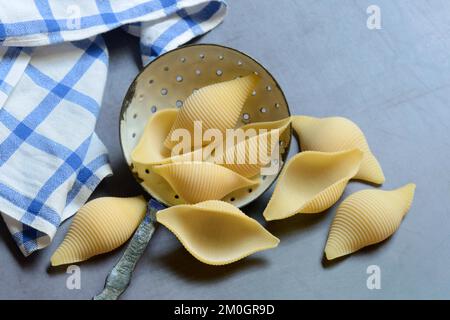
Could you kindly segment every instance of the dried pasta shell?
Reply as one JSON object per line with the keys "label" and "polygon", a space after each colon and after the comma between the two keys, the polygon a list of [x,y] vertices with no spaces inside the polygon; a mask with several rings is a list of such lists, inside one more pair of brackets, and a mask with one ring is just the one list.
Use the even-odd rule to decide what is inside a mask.
{"label": "dried pasta shell", "polygon": [[[242,110],[245,101],[255,87],[258,77],[252,74],[248,76],[237,78],[233,80],[218,83],[206,86],[196,91],[186,99],[183,106],[180,110],[172,127],[164,143],[167,148],[171,149],[177,142],[172,140],[172,134],[175,129],[187,129],[193,138],[194,136],[194,121],[201,121],[203,131],[210,129],[217,129],[224,133],[226,129],[235,127]],[[194,145],[194,150],[202,145]]]}
{"label": "dried pasta shell", "polygon": [[347,118],[339,117],[317,118],[306,116],[294,116],[292,121],[294,129],[299,137],[302,151],[311,151],[334,152],[357,148],[364,152],[364,156],[358,173],[356,174],[355,179],[359,179],[378,184],[384,183],[385,179],[381,166],[369,148],[367,141],[363,133],[357,125]]}
{"label": "dried pasta shell", "polygon": [[363,153],[358,149],[351,149],[353,150],[333,153],[327,153],[312,151],[301,152],[289,160],[282,172],[273,194],[263,214],[266,220],[274,220],[283,219],[299,213],[316,213],[324,211],[333,205],[341,196],[349,180],[358,172],[361,161],[363,157]]}
{"label": "dried pasta shell", "polygon": [[[280,120],[268,122],[257,122],[242,126],[240,129],[245,133],[253,133],[248,130],[254,130],[255,135],[249,135],[243,140],[229,148],[222,145],[223,155],[214,159],[215,162],[245,177],[252,177],[260,173],[261,168],[269,164],[271,159],[272,152],[279,142],[277,138],[282,135],[289,126],[291,121],[290,117]],[[278,137],[272,135],[272,130],[278,130]],[[266,132],[259,133],[263,128]]]}
{"label": "dried pasta shell", "polygon": [[415,184],[410,183],[398,189],[389,191],[377,190],[362,190],[351,195],[342,202],[338,209],[331,227],[325,250],[326,258],[330,260],[352,253],[366,246],[380,242],[391,236],[399,227],[404,215],[408,212],[413,200],[415,189]]}
{"label": "dried pasta shell", "polygon": [[276,247],[279,243],[279,239],[275,237],[266,230],[255,220],[247,216],[237,208],[227,202],[211,200],[193,205],[181,205],[168,208],[157,213],[157,221],[166,226],[169,230],[175,234],[185,248],[196,258],[204,263],[212,265],[224,265],[237,261],[258,251]]}
{"label": "dried pasta shell", "polygon": [[250,129],[259,130],[265,129],[268,130],[279,129],[280,131],[280,135],[288,127],[291,122],[292,117],[288,117],[279,120],[271,121],[254,122],[246,124],[239,128],[245,131],[246,131]]}
{"label": "dried pasta shell", "polygon": [[146,125],[138,144],[134,149],[131,155],[131,158],[134,163],[149,164],[147,165],[166,163],[170,161],[170,150],[165,147],[163,143],[164,140],[167,136],[175,120],[178,113],[178,109],[165,109],[155,113],[149,120]]}
{"label": "dried pasta shell", "polygon": [[54,266],[78,262],[86,260],[93,256],[111,251],[119,247],[129,239],[145,215],[146,209],[146,202],[143,197],[118,198],[112,197],[103,197],[91,201],[84,205],[75,216],[67,234],[61,244],[54,253],[51,258],[51,264]]}
{"label": "dried pasta shell", "polygon": [[219,200],[232,191],[245,187],[257,184],[258,181],[248,179],[224,167],[208,162],[202,162],[195,161],[189,162],[170,163],[153,167],[153,171],[163,177],[183,200],[188,203],[196,203],[208,200]]}
{"label": "dried pasta shell", "polygon": [[198,149],[188,153],[172,156],[171,151],[164,146],[164,140],[167,136],[175,120],[179,110],[177,109],[163,109],[154,114],[149,120],[146,125],[143,133],[137,145],[133,150],[131,155],[131,159],[136,170],[138,172],[144,171],[154,165],[163,164],[173,162],[192,161],[196,159],[202,160],[202,150]]}

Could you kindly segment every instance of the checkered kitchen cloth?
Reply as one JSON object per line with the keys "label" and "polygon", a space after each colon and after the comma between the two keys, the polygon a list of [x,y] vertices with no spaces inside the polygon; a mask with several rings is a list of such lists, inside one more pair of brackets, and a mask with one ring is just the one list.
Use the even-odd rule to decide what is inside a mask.
{"label": "checkered kitchen cloth", "polygon": [[0,211],[17,244],[25,256],[50,244],[60,223],[75,213],[85,202],[101,180],[111,173],[105,147],[93,131],[101,104],[108,69],[108,51],[100,34],[117,27],[123,27],[129,32],[140,37],[142,57],[144,64],[160,54],[212,29],[222,21],[227,8],[223,1],[199,0],[176,1],[172,0],[96,0],[85,1],[75,0],[0,0]]}

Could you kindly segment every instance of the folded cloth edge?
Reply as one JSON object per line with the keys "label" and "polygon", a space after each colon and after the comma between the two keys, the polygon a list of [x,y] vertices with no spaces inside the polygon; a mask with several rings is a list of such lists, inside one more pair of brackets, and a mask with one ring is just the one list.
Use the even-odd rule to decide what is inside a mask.
{"label": "folded cloth edge", "polygon": [[[220,20],[216,25],[222,21],[226,13],[228,5],[225,0],[183,0],[175,1],[171,6],[161,8],[165,10],[149,10],[147,14],[143,15],[139,15],[111,23],[95,25],[88,28],[78,27],[74,21],[75,17],[70,17],[63,19],[64,23],[61,21],[54,23],[49,27],[47,22],[48,31],[44,33],[40,30],[34,33],[11,36],[5,33],[4,35],[0,33],[5,38],[0,38],[0,45],[11,47],[31,47],[40,46],[64,42],[71,42],[89,38],[96,35],[101,34],[126,25],[142,22],[150,21],[156,21],[163,19],[169,15],[175,14],[181,9],[185,9],[205,4],[215,3],[220,7],[221,15]],[[24,29],[24,32],[31,32],[31,29]],[[65,25],[66,29],[61,29],[61,25]],[[0,25],[2,20],[0,15]]]}
{"label": "folded cloth edge", "polygon": [[[47,247],[52,241],[58,229],[57,227],[51,228],[47,225],[40,227],[35,225],[31,226],[19,221],[8,213],[20,211],[21,209],[14,205],[12,202],[0,201],[0,213],[4,219],[5,223],[17,245],[24,256],[26,257],[36,251]],[[61,223],[62,223],[73,215],[81,208],[91,195],[92,192],[82,192],[70,205],[65,208]],[[97,169],[94,174],[96,178],[96,182],[93,190],[96,188],[105,177],[112,175],[110,164],[106,163],[104,165]]]}
{"label": "folded cloth edge", "polygon": [[[4,219],[13,237],[23,254],[27,256],[33,252],[49,245],[53,239],[58,227],[35,224],[31,226],[12,217],[8,212],[23,211],[8,199],[0,197],[0,212]],[[165,47],[154,55],[154,57],[179,46],[187,42],[196,37],[208,32],[222,22],[227,10],[227,5],[225,1],[221,0],[192,0],[188,1],[180,1],[176,4],[183,9],[188,9],[197,6],[201,7],[204,4],[214,3],[219,6],[217,10],[213,11],[212,16],[206,19],[195,21],[198,25],[202,24],[202,28],[192,29],[188,29],[184,32],[172,37]],[[20,67],[12,73],[11,88],[19,80],[23,72],[16,71],[25,68],[29,61],[31,50],[25,47],[30,46],[39,46],[53,44],[48,41],[50,32],[44,34],[38,35],[40,39],[36,38],[18,37],[12,37],[8,39],[0,39],[0,44],[13,50],[21,50],[22,59],[16,60],[16,68]],[[61,217],[61,223],[65,220],[73,215],[88,199],[96,187],[104,178],[112,173],[111,168],[107,162],[92,173],[97,179],[90,192],[83,192],[72,201],[64,210]],[[179,15],[178,19],[185,19],[187,23],[191,23],[192,17],[190,14],[183,16],[179,14],[180,7],[175,9],[171,14],[175,16]],[[84,33],[82,36],[64,37],[64,42],[83,39],[91,36],[91,33]],[[103,31],[96,30],[92,35],[103,33],[118,27],[123,26],[125,22],[121,21],[120,25],[108,28]],[[140,17],[135,19],[137,21],[127,21],[126,24],[140,21],[145,23],[145,20]],[[0,96],[0,110],[2,103],[1,99],[8,100],[8,94],[4,97]],[[143,62],[149,62],[148,57],[143,53]],[[205,14],[199,9],[197,13],[194,8],[193,13]],[[166,16],[162,15],[157,20],[163,21]],[[143,34],[141,31],[141,48],[143,43]],[[153,45],[151,42],[143,45]],[[149,28],[155,26],[150,23]],[[165,15],[169,14],[166,10]]]}

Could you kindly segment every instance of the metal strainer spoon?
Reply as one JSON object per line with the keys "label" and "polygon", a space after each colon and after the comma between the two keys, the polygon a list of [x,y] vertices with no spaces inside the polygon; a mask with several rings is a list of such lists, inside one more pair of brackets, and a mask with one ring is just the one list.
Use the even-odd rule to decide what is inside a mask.
{"label": "metal strainer spoon", "polygon": [[[279,85],[270,73],[254,59],[237,50],[220,45],[206,44],[197,44],[182,47],[168,52],[155,59],[139,73],[131,85],[126,95],[122,106],[120,120],[120,138],[123,155],[134,176],[151,198],[145,217],[130,241],[123,255],[107,277],[104,290],[93,299],[108,300],[117,299],[128,286],[135,266],[145,249],[153,233],[156,223],[156,212],[168,206],[183,204],[182,200],[160,176],[150,172],[152,176],[147,179],[151,184],[145,184],[132,167],[131,154],[142,134],[147,121],[160,109],[181,108],[184,101],[194,90],[210,84],[229,80],[252,73],[258,74],[260,80],[257,86],[245,103],[240,120],[240,125],[256,122],[279,120],[290,116],[289,108],[285,97]],[[251,189],[244,188],[231,193],[222,200],[239,207],[243,207],[256,199],[266,191],[276,179],[278,174],[262,177],[261,184]],[[280,158],[282,162],[279,173],[289,151],[292,128],[288,129],[280,137]]]}

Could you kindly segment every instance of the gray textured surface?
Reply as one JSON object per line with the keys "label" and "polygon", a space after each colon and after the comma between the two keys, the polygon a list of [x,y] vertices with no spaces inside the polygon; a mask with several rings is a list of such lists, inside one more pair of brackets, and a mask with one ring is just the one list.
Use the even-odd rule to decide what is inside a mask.
{"label": "gray textured surface", "polygon": [[[399,230],[390,240],[330,265],[322,264],[322,254],[329,226],[334,215],[334,208],[314,216],[298,216],[282,221],[266,224],[260,215],[272,191],[244,210],[256,218],[282,240],[277,249],[259,253],[238,263],[223,267],[204,266],[188,254],[172,234],[162,227],[158,228],[145,255],[137,267],[131,284],[123,299],[187,298],[194,299],[225,298],[450,298],[450,85],[450,4],[447,0],[421,1],[364,0],[358,1],[297,1],[245,0],[229,0],[230,10],[224,23],[198,41],[228,45],[246,52],[257,59],[273,73],[284,90],[293,113],[319,116],[340,115],[353,119],[364,131],[371,147],[381,163],[387,179],[382,189],[395,188],[409,182],[417,183],[416,195],[412,208]],[[50,247],[25,259],[15,246],[4,224],[0,222],[0,298],[88,299],[101,290],[106,275],[122,253],[123,248],[81,264],[82,290],[67,290],[65,284],[67,276],[64,268],[48,269],[49,258],[63,237],[70,223],[63,224]],[[140,190],[128,172],[120,153],[118,142],[118,116],[120,104],[129,84],[138,71],[139,60],[137,40],[118,31],[107,36],[111,56],[109,77],[97,131],[108,147],[115,175],[102,183],[94,196],[110,195],[118,196],[139,194]],[[366,29],[366,8],[371,4],[379,4],[382,16],[382,30]],[[366,289],[366,267],[373,264],[379,265],[382,273],[382,290]],[[345,191],[344,198],[357,190],[372,187],[358,182],[351,182]]]}

